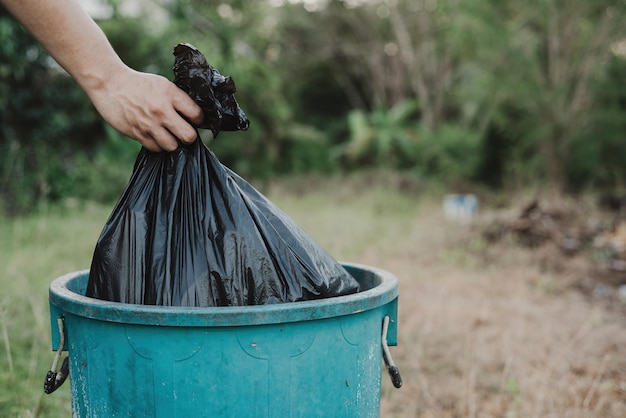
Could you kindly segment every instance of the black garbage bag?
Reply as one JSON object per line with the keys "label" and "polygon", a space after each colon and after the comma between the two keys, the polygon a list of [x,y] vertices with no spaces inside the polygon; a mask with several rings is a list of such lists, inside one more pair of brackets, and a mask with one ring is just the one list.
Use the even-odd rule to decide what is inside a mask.
{"label": "black garbage bag", "polygon": [[[214,154],[198,139],[193,144],[180,146],[175,152],[155,154],[143,148],[138,155],[130,181],[106,223],[94,251],[86,296],[112,301],[139,304],[195,307],[256,305],[317,299],[355,293],[360,289],[357,281],[287,215],[238,175],[220,163]],[[193,96],[205,110],[204,126],[210,127],[215,136],[221,130],[247,129],[249,123],[234,98],[235,86],[231,78],[223,77],[198,56],[199,52],[188,44],[176,47],[175,82]]]}
{"label": "black garbage bag", "polygon": [[249,121],[235,99],[236,86],[232,78],[223,76],[207,62],[203,54],[191,44],[178,44],[174,49],[175,61],[174,68],[175,84],[184,91],[188,93],[202,109],[204,113],[204,119],[198,128],[206,128],[211,130],[215,138],[220,131],[248,130]]}

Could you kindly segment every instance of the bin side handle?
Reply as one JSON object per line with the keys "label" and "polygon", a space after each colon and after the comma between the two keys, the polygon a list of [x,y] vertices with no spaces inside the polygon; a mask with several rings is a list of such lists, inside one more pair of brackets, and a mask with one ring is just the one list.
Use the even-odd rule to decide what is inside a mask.
{"label": "bin side handle", "polygon": [[398,368],[395,364],[392,357],[387,340],[387,333],[388,333],[390,317],[385,315],[383,322],[382,338],[381,338],[383,350],[383,358],[384,360],[394,387],[399,388],[402,386],[402,379]]}
{"label": "bin side handle", "polygon": [[44,383],[44,392],[47,394],[51,394],[64,383],[69,374],[69,364],[68,357],[65,358],[59,371],[56,371],[64,346],[65,338],[64,325],[64,321],[63,317],[57,317],[57,324],[59,332],[59,345],[54,357],[52,365],[46,376]]}

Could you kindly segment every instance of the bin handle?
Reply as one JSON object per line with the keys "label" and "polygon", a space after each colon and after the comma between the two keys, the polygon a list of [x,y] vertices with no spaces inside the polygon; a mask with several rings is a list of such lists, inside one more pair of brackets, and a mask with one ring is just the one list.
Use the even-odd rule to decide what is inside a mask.
{"label": "bin handle", "polygon": [[395,388],[400,388],[402,385],[402,379],[398,368],[395,364],[392,357],[387,341],[387,336],[390,317],[386,315],[383,320],[382,340],[383,354],[383,358],[389,373],[392,382]]}
{"label": "bin handle", "polygon": [[50,369],[47,373],[44,384],[44,392],[47,394],[51,394],[63,384],[69,375],[69,364],[68,357],[65,358],[59,371],[57,373],[56,369],[62,353],[64,346],[65,335],[64,330],[64,321],[63,317],[58,317],[57,321],[59,333],[59,344]]}

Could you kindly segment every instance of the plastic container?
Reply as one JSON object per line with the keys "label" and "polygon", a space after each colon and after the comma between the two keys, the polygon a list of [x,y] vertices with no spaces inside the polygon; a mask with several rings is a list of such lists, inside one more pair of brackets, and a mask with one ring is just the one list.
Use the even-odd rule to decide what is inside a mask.
{"label": "plastic container", "polygon": [[54,280],[50,288],[50,308],[53,350],[59,350],[60,341],[68,352],[73,416],[83,417],[377,417],[379,413],[382,367],[381,352],[389,354],[387,346],[397,344],[397,316],[398,286],[396,278],[386,271],[361,265],[343,264],[365,290],[357,294],[313,301],[244,307],[190,308],[135,305],[102,301],[84,296],[89,271],[74,272]]}

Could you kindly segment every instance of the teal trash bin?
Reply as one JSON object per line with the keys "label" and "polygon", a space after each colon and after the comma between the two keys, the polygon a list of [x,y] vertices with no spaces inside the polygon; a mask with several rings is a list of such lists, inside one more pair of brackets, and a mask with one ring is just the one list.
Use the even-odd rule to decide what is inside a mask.
{"label": "teal trash bin", "polygon": [[397,279],[387,271],[361,265],[344,264],[345,268],[358,280],[364,290],[356,294],[313,301],[242,307],[191,308],[135,305],[103,301],[84,296],[88,279],[88,271],[71,273],[53,280],[49,295],[53,350],[68,350],[70,385],[73,416],[82,417],[379,417],[383,357],[394,375],[396,387],[400,385],[387,345],[396,345],[398,290]]}

